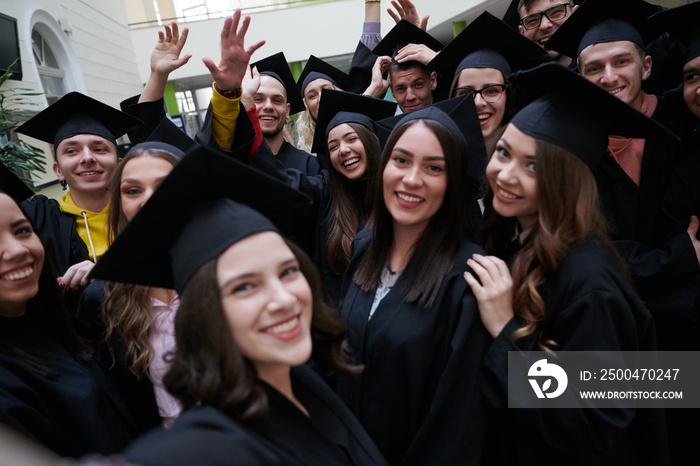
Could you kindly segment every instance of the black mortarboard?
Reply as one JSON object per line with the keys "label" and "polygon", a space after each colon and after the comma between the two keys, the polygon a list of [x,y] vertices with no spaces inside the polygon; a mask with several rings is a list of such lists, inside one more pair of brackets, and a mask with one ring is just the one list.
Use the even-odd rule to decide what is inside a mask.
{"label": "black mortarboard", "polygon": [[507,76],[516,70],[530,68],[550,59],[549,55],[544,49],[512,29],[496,17],[485,11],[470,24],[441,51],[431,62],[430,66],[434,69],[440,70],[445,75],[453,77],[462,70],[468,68],[491,68],[499,70]]}
{"label": "black mortarboard", "polygon": [[331,89],[323,89],[319,109],[312,147],[312,151],[323,159],[327,158],[327,138],[329,130],[342,123],[360,123],[376,134],[374,121],[392,116],[396,113],[396,103],[362,95]]}
{"label": "black mortarboard", "polygon": [[144,141],[146,142],[139,143],[131,147],[125,156],[128,155],[136,150],[147,149],[154,149],[166,151],[180,158],[184,158],[185,152],[179,148],[170,144],[159,141]]}
{"label": "black mortarboard", "polygon": [[442,43],[423,30],[406,20],[402,20],[395,25],[373,50],[373,54],[380,56],[389,56],[394,58],[401,49],[410,43],[417,44],[424,44],[437,53],[444,47]]}
{"label": "black mortarboard", "polygon": [[502,18],[503,22],[516,31],[518,31],[519,21],[520,23],[520,16],[518,8],[519,0],[511,0],[511,2],[507,8]]}
{"label": "black mortarboard", "polygon": [[31,197],[36,193],[28,186],[6,166],[0,162],[0,191],[10,196],[14,200],[19,203]]}
{"label": "black mortarboard", "polygon": [[348,74],[311,54],[297,82],[300,92],[303,98],[306,87],[312,82],[317,79],[325,79],[329,81],[339,88],[345,90],[349,83],[349,78]]}
{"label": "black mortarboard", "polygon": [[594,44],[618,41],[630,41],[644,49],[646,44],[652,39],[646,27],[647,17],[659,11],[658,7],[641,0],[587,0],[567,19],[547,41],[546,47],[568,57],[578,57],[581,51],[587,47]]}
{"label": "black mortarboard", "polygon": [[384,147],[395,127],[404,122],[416,119],[433,119],[445,125],[456,138],[464,161],[464,178],[466,185],[466,192],[470,199],[476,198],[479,193],[485,173],[487,158],[482,132],[473,98],[469,94],[441,101],[427,107],[404,114],[381,120],[376,123],[378,136],[383,147]]}
{"label": "black mortarboard", "polygon": [[678,139],[672,132],[627,104],[575,73],[555,63],[548,63],[532,69],[516,73],[511,77],[512,81],[535,99],[516,114],[510,122],[522,132],[535,138],[552,143],[571,152],[592,167],[605,152],[608,145],[608,137],[612,135],[641,138],[654,137],[664,137],[670,139]]}
{"label": "black mortarboard", "polygon": [[168,150],[181,157],[197,143],[180,128],[168,118],[164,117],[143,142],[166,142],[170,145],[175,147],[181,155],[171,150]]}
{"label": "black mortarboard", "polygon": [[149,200],[121,233],[92,270],[90,277],[149,286],[175,289],[181,293],[192,275],[206,262],[218,256],[232,244],[250,235],[264,231],[284,231],[292,220],[296,208],[308,204],[308,198],[298,191],[268,175],[230,157],[210,151],[202,147],[196,147],[186,155],[162,183]]}
{"label": "black mortarboard", "polygon": [[116,139],[142,123],[141,121],[123,112],[78,92],[72,92],[67,94],[16,129],[16,132],[53,144],[57,146],[61,141],[79,134],[94,134],[111,141],[116,145]]}
{"label": "black mortarboard", "polygon": [[668,32],[685,46],[684,64],[700,56],[700,2],[695,2],[680,6],[657,13],[653,15],[649,18],[649,28],[655,35],[659,35],[664,32]]}
{"label": "black mortarboard", "polygon": [[283,52],[280,52],[251,64],[251,69],[256,66],[260,74],[271,76],[280,82],[286,90],[287,96],[287,101],[290,105],[290,116],[305,109],[302,97],[297,86],[288,63]]}

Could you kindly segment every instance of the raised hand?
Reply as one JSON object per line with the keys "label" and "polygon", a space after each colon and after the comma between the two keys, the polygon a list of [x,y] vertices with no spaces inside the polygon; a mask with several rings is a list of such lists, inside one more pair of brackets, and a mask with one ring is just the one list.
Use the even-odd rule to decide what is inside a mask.
{"label": "raised hand", "polygon": [[264,40],[245,49],[245,36],[250,23],[250,16],[245,16],[239,28],[239,23],[241,19],[241,12],[238,8],[232,16],[226,18],[221,34],[221,57],[218,65],[209,57],[203,58],[203,62],[209,71],[218,89],[222,91],[239,89],[247,70],[252,54],[264,44]]}
{"label": "raised hand", "polygon": [[168,75],[188,62],[192,55],[190,54],[180,57],[180,55],[186,43],[189,29],[185,27],[180,35],[178,24],[174,20],[170,26],[164,24],[164,31],[159,31],[157,43],[151,54],[150,64],[151,72],[161,74]]}
{"label": "raised hand", "polygon": [[148,102],[155,101],[163,97],[166,86],[171,72],[179,68],[189,61],[192,55],[190,54],[181,57],[180,55],[185,45],[189,31],[186,27],[180,34],[178,24],[173,21],[170,26],[164,24],[164,31],[158,31],[158,40],[152,52],[150,62],[151,73],[139,99],[139,102]]}
{"label": "raised hand", "polygon": [[427,15],[421,19],[418,14],[414,4],[409,0],[392,0],[391,3],[396,11],[395,13],[392,9],[387,9],[387,11],[397,24],[400,20],[405,19],[423,30],[427,30],[427,24],[429,19],[429,15]]}

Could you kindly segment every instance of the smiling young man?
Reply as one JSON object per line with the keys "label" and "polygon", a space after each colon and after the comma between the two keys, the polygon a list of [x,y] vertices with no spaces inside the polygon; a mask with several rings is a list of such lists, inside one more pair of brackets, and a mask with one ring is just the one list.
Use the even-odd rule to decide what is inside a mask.
{"label": "smiling young man", "polygon": [[[377,66],[372,70],[374,74],[389,73],[388,80],[389,88],[402,113],[407,113],[434,104],[434,97],[439,97],[437,73],[427,65],[443,47],[441,43],[424,31],[406,20],[402,20],[390,31],[374,49],[373,53],[378,56]],[[373,81],[364,94],[376,97],[380,97],[386,89],[381,85],[382,79],[375,75]]]}
{"label": "smiling young man", "polygon": [[252,69],[256,67],[258,74],[254,79],[244,82],[242,102],[246,107],[255,106],[264,141],[271,151],[285,168],[294,168],[308,175],[315,175],[320,173],[320,165],[316,157],[295,147],[286,140],[284,132],[286,123],[292,115],[305,109],[301,95],[283,53],[280,52],[250,65]]}
{"label": "smiling young man", "polygon": [[87,283],[87,275],[93,264],[107,249],[107,214],[110,192],[106,189],[118,160],[116,139],[141,123],[137,119],[78,92],[71,92],[29,120],[16,131],[54,145],[53,170],[61,184],[70,190],[58,201],[40,195],[23,203],[56,265],[60,276],[59,287],[77,291]]}
{"label": "smiling young man", "polygon": [[[518,31],[524,36],[543,48],[545,47],[548,40],[578,7],[568,0],[520,0],[517,7],[520,20],[518,26]],[[553,50],[549,50],[550,56],[564,66],[569,66],[572,62],[572,58],[560,54]]]}
{"label": "smiling young man", "polygon": [[[677,228],[669,228],[673,223],[662,203],[667,192],[675,183],[673,176],[686,154],[678,143],[654,137],[638,138],[625,138],[610,136],[607,151],[594,171],[598,184],[603,210],[609,223],[611,234],[623,256],[627,260],[638,290],[657,319],[695,315],[699,273],[700,245],[697,239],[697,221],[687,216]],[[549,46],[566,55],[578,56],[578,65],[582,76],[647,116],[657,121],[678,134],[683,134],[689,123],[688,112],[672,100],[672,96],[659,96],[643,93],[642,84],[652,73],[652,61],[643,49],[652,37],[647,17],[659,10],[655,6],[640,0],[617,0],[614,4],[603,0],[587,0],[548,42]],[[669,328],[666,323],[657,325],[659,334],[667,332]],[[660,337],[659,348],[664,344]]]}

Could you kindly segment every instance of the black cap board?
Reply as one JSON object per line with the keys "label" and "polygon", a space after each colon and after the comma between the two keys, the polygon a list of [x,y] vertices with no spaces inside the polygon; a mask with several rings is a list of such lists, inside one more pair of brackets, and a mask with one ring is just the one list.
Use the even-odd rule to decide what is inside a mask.
{"label": "black cap board", "polygon": [[571,152],[590,166],[594,166],[606,151],[609,135],[641,138],[660,137],[670,140],[678,140],[677,136],[663,126],[572,71],[554,63],[548,63],[532,69],[515,73],[511,78],[515,85],[535,99],[514,116],[510,123],[529,136],[552,143]]}
{"label": "black cap board", "polygon": [[180,158],[184,158],[185,152],[179,148],[170,144],[159,141],[144,141],[144,142],[133,145],[126,154],[126,156],[137,150],[152,149],[160,150],[168,152]]}
{"label": "black cap board", "polygon": [[143,123],[141,121],[123,112],[78,92],[70,92],[17,128],[16,132],[26,135],[57,146],[62,140],[81,134],[92,134],[100,136],[116,144],[116,139]]}
{"label": "black cap board", "polygon": [[383,148],[394,129],[400,124],[407,121],[417,119],[434,119],[446,126],[457,140],[463,158],[465,170],[463,174],[467,194],[471,200],[477,198],[484,178],[487,156],[482,133],[474,101],[471,95],[465,95],[438,102],[430,106],[405,114],[381,120],[376,123],[378,137]]}
{"label": "black cap board", "polygon": [[327,159],[327,138],[330,130],[339,124],[353,122],[362,124],[376,134],[374,121],[395,115],[397,104],[393,102],[348,92],[330,89],[323,89],[319,109],[312,147],[312,152],[316,153],[320,158]]}
{"label": "black cap board", "polygon": [[668,32],[673,37],[681,42],[685,46],[684,64],[700,56],[700,1],[695,2],[669,9],[655,14],[650,17],[648,27],[655,35],[659,35],[664,32]]}
{"label": "black cap board", "polygon": [[288,63],[283,52],[280,52],[251,64],[251,69],[257,67],[258,72],[262,75],[267,75],[273,77],[282,84],[285,89],[287,96],[287,101],[290,105],[290,116],[304,110],[305,108],[302,97],[297,86]]}
{"label": "black cap board", "polygon": [[0,162],[0,191],[8,195],[18,203],[19,203],[31,197],[36,193],[28,186],[7,167],[7,166]]}
{"label": "black cap board", "polygon": [[346,73],[311,54],[297,81],[300,92],[303,98],[307,86],[312,82],[318,79],[325,79],[329,81],[339,88],[346,90],[349,83],[349,77]]}
{"label": "black cap board", "polygon": [[646,27],[647,17],[659,11],[659,7],[641,0],[616,0],[612,2],[607,0],[587,0],[567,19],[547,41],[546,47],[568,57],[578,57],[582,50],[593,44],[620,41],[629,41],[635,43],[643,49],[652,38]]}
{"label": "black cap board", "polygon": [[507,76],[514,71],[533,67],[550,59],[549,55],[544,49],[512,29],[503,22],[491,14],[485,11],[470,24],[443,49],[430,63],[431,67],[442,72],[446,75],[453,77],[463,69],[472,68],[491,68],[499,70]]}
{"label": "black cap board", "polygon": [[216,257],[237,241],[260,231],[285,231],[297,209],[308,204],[309,200],[305,195],[268,175],[232,158],[201,147],[195,147],[176,166],[93,268],[89,277],[121,282],[173,289],[181,292],[194,273],[206,262]]}
{"label": "black cap board", "polygon": [[401,20],[390,30],[373,50],[373,54],[380,56],[389,56],[394,58],[401,49],[410,43],[417,44],[424,44],[434,51],[438,52],[444,47],[443,44],[428,33],[406,20]]}

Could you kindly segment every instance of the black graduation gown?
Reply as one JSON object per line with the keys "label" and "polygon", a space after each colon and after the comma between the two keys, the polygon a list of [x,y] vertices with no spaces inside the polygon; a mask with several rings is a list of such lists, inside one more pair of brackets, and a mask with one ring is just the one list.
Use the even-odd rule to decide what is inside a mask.
{"label": "black graduation gown", "polygon": [[124,456],[129,460],[145,466],[168,466],[201,464],[212,465],[297,465],[301,466],[358,465],[386,465],[385,461],[362,427],[320,377],[308,365],[292,369],[292,382],[294,394],[309,412],[310,418],[306,416],[285,397],[270,386],[261,382],[268,396],[269,414],[263,421],[252,425],[243,425],[219,410],[208,406],[197,407],[187,411],[179,418],[171,429],[158,431],[141,438],[124,451]]}
{"label": "black graduation gown", "polygon": [[[517,349],[512,345],[511,336],[523,324],[516,318],[512,319],[493,342],[484,361],[484,398],[489,409],[490,422],[484,465],[593,465],[668,465],[668,456],[663,411],[659,409],[609,409],[584,408],[578,409],[537,409],[507,408],[508,372],[508,351],[539,351],[536,336],[541,332],[544,339],[554,340],[559,346],[558,351],[655,351],[656,347],[653,319],[642,301],[625,279],[614,252],[609,247],[594,240],[585,240],[569,251],[560,263],[558,269],[539,290],[546,306],[544,319],[532,336],[517,341]],[[577,382],[570,376],[569,386]]]}
{"label": "black graduation gown", "polygon": [[142,433],[160,425],[161,421],[152,383],[146,375],[137,378],[130,369],[131,365],[126,355],[126,348],[121,338],[117,337],[114,343],[114,362],[106,345],[103,341],[105,331],[102,313],[102,306],[106,297],[103,280],[96,280],[84,290],[79,301],[76,316],[76,326],[79,334],[91,342],[96,351],[95,359],[100,364],[110,381],[126,402],[139,432]]}
{"label": "black graduation gown", "polygon": [[[628,264],[638,290],[653,314],[688,314],[693,307],[700,281],[700,267],[695,259],[693,247],[684,229],[669,237],[667,230],[668,219],[663,213],[662,202],[676,168],[684,157],[679,145],[660,138],[647,138],[644,147],[640,184],[636,185],[609,154],[604,155],[593,169],[598,186],[602,210],[611,229],[611,234],[616,246]],[[659,97],[657,108],[652,118],[672,129],[682,130],[687,127],[687,112],[679,112],[677,103],[670,98]]]}
{"label": "black graduation gown", "polygon": [[78,457],[93,452],[108,454],[118,452],[139,433],[123,400],[113,389],[96,363],[82,363],[76,360],[59,342],[32,323],[26,315],[18,318],[0,318],[0,338],[3,342],[11,341],[25,353],[54,371],[55,377],[45,377],[15,357],[4,354],[0,354],[0,421],[64,456]]}
{"label": "black graduation gown", "polygon": [[292,168],[298,170],[303,173],[310,176],[317,175],[321,172],[321,167],[318,159],[314,156],[306,152],[295,147],[285,140],[282,144],[276,156],[285,168]]}
{"label": "black graduation gown", "polygon": [[[302,192],[311,198],[313,206],[307,210],[302,220],[308,223],[307,233],[302,235],[308,240],[302,243],[313,259],[320,273],[325,294],[327,299],[333,306],[337,306],[339,299],[342,280],[346,266],[339,260],[336,266],[338,273],[331,272],[325,256],[325,248],[332,217],[334,205],[330,190],[330,182],[328,169],[322,169],[318,175],[310,176],[296,169],[284,167],[280,160],[278,160],[264,144],[251,160],[251,165],[286,182],[292,187]],[[366,183],[357,182],[358,189],[366,190]]]}
{"label": "black graduation gown", "polygon": [[348,339],[355,358],[366,367],[361,376],[338,378],[337,391],[366,429],[391,465],[479,465],[481,458],[484,419],[479,391],[479,372],[481,361],[491,339],[481,322],[475,298],[463,278],[466,262],[474,253],[484,253],[479,247],[468,241],[462,242],[452,268],[444,277],[435,303],[429,309],[406,303],[399,289],[401,278],[384,298],[369,321],[368,317],[375,294],[363,292],[351,278],[369,247],[372,231],[368,228],[359,233],[353,244],[353,254],[345,276],[341,298],[341,314],[348,327]]}

